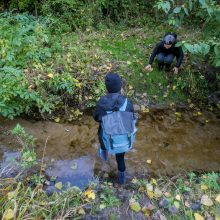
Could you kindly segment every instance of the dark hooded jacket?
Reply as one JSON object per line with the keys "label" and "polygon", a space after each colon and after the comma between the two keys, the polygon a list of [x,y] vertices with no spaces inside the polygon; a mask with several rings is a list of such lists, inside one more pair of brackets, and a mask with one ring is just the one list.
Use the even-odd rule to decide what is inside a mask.
{"label": "dark hooded jacket", "polygon": [[[183,60],[184,56],[183,51],[181,46],[177,47],[175,46],[176,42],[173,44],[172,44],[171,48],[167,49],[164,46],[164,41],[162,40],[156,45],[151,54],[148,64],[152,64],[156,55],[160,53],[164,53],[166,55],[171,54],[175,55],[177,60],[176,67],[178,67],[179,68]],[[164,37],[168,35],[169,34],[173,35],[177,41],[177,34],[167,33]]]}
{"label": "dark hooded jacket", "polygon": [[[93,118],[98,122],[101,122],[103,116],[107,114],[106,111],[118,111],[120,107],[124,104],[125,100],[126,97],[122,95],[119,93],[110,93],[106,95],[101,97],[100,99],[97,103],[96,108],[93,114]],[[132,112],[134,112],[133,106],[132,102],[128,99],[128,101],[127,106],[125,111]]]}
{"label": "dark hooded jacket", "polygon": [[[98,122],[101,123],[102,119],[103,116],[107,114],[106,110],[107,111],[118,111],[120,107],[124,104],[126,97],[122,95],[119,93],[110,93],[106,95],[101,97],[100,99],[97,103],[96,108],[93,114],[93,118]],[[125,111],[132,112],[134,112],[134,110],[132,102],[128,99],[127,106]],[[104,147],[104,144],[102,142],[101,135],[102,137],[102,130],[101,126],[99,126],[98,133],[100,143],[102,148]]]}

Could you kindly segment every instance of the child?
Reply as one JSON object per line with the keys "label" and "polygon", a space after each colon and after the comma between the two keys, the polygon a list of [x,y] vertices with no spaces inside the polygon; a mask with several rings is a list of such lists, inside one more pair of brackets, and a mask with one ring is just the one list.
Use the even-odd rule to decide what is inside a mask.
{"label": "child", "polygon": [[118,180],[120,184],[125,184],[125,170],[126,170],[124,158],[126,152],[130,150],[134,141],[135,135],[135,124],[134,111],[132,102],[125,97],[121,95],[122,81],[119,75],[115,73],[108,73],[105,78],[105,83],[108,94],[101,97],[99,101],[97,102],[96,109],[93,115],[94,119],[99,123],[98,135],[100,144],[99,155],[102,160],[106,162],[109,153],[115,154],[116,159],[118,168]]}
{"label": "child", "polygon": [[176,56],[177,62],[174,68],[173,69],[174,73],[177,74],[179,70],[179,68],[182,62],[184,55],[181,47],[180,46],[178,47],[175,45],[177,41],[177,35],[172,33],[167,33],[163,38],[163,40],[159,42],[153,50],[152,54],[151,55],[147,66],[145,67],[145,71],[151,71],[152,69],[151,65],[152,65],[153,62],[156,55],[157,55],[158,64],[159,70],[162,70],[164,67],[165,65],[165,71],[170,71],[170,67],[174,59]]}

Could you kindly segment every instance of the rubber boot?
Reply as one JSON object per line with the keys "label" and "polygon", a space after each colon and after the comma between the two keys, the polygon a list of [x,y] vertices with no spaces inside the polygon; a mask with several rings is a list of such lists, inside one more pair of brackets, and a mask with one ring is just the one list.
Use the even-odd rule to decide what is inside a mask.
{"label": "rubber boot", "polygon": [[107,150],[102,150],[100,147],[98,150],[98,155],[102,161],[106,162],[108,158],[108,154]]}
{"label": "rubber boot", "polygon": [[118,171],[118,181],[120,185],[121,185],[125,184],[125,172],[122,172]]}

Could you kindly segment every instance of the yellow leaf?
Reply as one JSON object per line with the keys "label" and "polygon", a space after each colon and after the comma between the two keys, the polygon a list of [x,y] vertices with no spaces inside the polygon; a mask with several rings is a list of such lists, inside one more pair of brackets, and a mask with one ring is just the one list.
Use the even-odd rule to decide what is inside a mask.
{"label": "yellow leaf", "polygon": [[156,186],[157,186],[157,182],[156,179],[152,178],[151,179],[151,183]]}
{"label": "yellow leaf", "polygon": [[208,121],[210,120],[205,120],[206,123],[210,122]]}
{"label": "yellow leaf", "polygon": [[102,209],[106,208],[106,205],[104,204],[100,204],[99,208]]}
{"label": "yellow leaf", "polygon": [[95,195],[94,191],[90,189],[87,189],[84,193],[84,194],[87,198],[92,199],[94,200],[96,196]]}
{"label": "yellow leaf", "polygon": [[142,112],[147,113],[149,112],[149,108],[147,108],[143,105],[140,106],[142,107],[140,107]]}
{"label": "yellow leaf", "polygon": [[8,200],[11,200],[14,196],[16,192],[17,191],[10,191],[12,192],[8,192],[7,197],[8,195]]}
{"label": "yellow leaf", "polygon": [[219,203],[220,203],[220,194],[218,194],[215,200]]}
{"label": "yellow leaf", "polygon": [[180,201],[181,199],[180,195],[178,193],[175,198],[176,200]]}
{"label": "yellow leaf", "polygon": [[51,73],[47,75],[49,78],[53,78],[53,74]]}
{"label": "yellow leaf", "polygon": [[179,112],[175,112],[175,114],[177,117],[181,117],[181,113]]}
{"label": "yellow leaf", "polygon": [[134,199],[130,199],[129,201],[129,205],[132,210],[132,211],[139,212],[141,209],[141,207],[139,203]]}
{"label": "yellow leaf", "polygon": [[14,211],[11,209],[9,209],[5,211],[3,218],[3,220],[9,220],[14,218]]}
{"label": "yellow leaf", "polygon": [[201,112],[197,112],[198,117],[199,116],[203,114]]}
{"label": "yellow leaf", "polygon": [[149,158],[146,162],[149,164],[153,163],[152,162]]}
{"label": "yellow leaf", "polygon": [[171,88],[174,90],[176,90],[176,85],[175,85]]}
{"label": "yellow leaf", "polygon": [[147,194],[150,199],[154,198],[155,194],[154,196],[154,192],[147,190]]}
{"label": "yellow leaf", "polygon": [[206,185],[201,185],[201,189],[203,190],[207,190],[208,188],[208,186]]}
{"label": "yellow leaf", "polygon": [[137,178],[133,178],[131,182],[134,184],[136,184],[138,182]]}
{"label": "yellow leaf", "polygon": [[60,118],[58,117],[53,120],[57,123],[61,122],[60,121]]}
{"label": "yellow leaf", "polygon": [[149,218],[151,213],[151,210],[147,209],[149,208],[144,207],[143,206],[142,211],[147,218]]}
{"label": "yellow leaf", "polygon": [[61,190],[63,186],[62,183],[63,182],[59,182],[55,184],[55,187],[60,190]]}
{"label": "yellow leaf", "polygon": [[199,214],[198,213],[194,213],[195,220],[205,220],[205,218]]}

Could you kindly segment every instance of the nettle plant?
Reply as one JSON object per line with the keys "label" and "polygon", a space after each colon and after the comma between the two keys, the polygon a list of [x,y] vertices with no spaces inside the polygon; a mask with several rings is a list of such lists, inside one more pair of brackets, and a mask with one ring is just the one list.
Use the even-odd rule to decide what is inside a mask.
{"label": "nettle plant", "polygon": [[16,136],[18,141],[21,145],[22,146],[21,155],[21,162],[20,160],[21,166],[24,170],[25,169],[29,168],[36,164],[37,164],[36,152],[34,150],[34,142],[35,140],[33,136],[26,133],[23,127],[21,127],[18,123],[15,128],[11,131],[13,135],[15,135]]}
{"label": "nettle plant", "polygon": [[206,58],[208,57],[215,66],[220,66],[220,6],[217,1],[209,0],[193,0],[181,1],[167,0],[169,1],[158,0],[154,6],[155,9],[165,13],[165,18],[169,25],[176,27],[178,27],[185,23],[192,23],[195,25],[200,26],[204,35],[204,41],[198,41],[194,43],[190,41],[184,41],[178,43],[183,46],[184,50],[190,53],[200,55]]}

